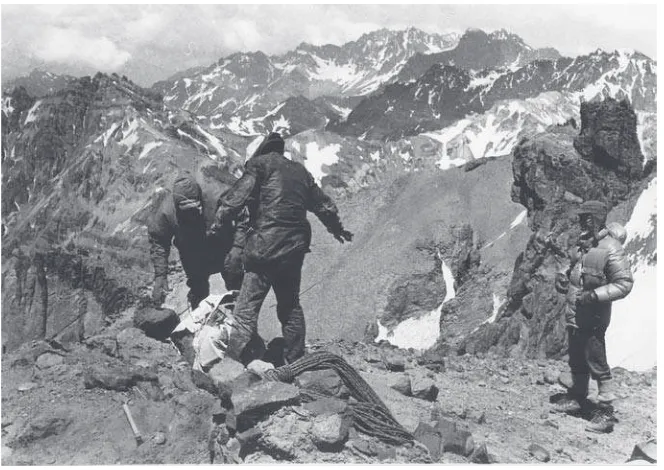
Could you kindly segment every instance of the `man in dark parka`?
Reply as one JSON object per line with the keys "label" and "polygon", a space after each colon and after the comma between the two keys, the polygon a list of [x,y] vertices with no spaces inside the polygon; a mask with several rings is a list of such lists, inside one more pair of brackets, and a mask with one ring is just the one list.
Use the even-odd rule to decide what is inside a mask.
{"label": "man in dark parka", "polygon": [[245,165],[245,173],[220,201],[216,221],[217,227],[223,227],[235,218],[245,206],[249,209],[249,227],[243,256],[245,275],[233,314],[236,322],[236,327],[230,341],[229,351],[244,362],[242,351],[250,338],[257,330],[258,317],[262,304],[270,289],[274,290],[277,301],[277,313],[285,343],[283,359],[285,363],[291,363],[303,355],[305,348],[305,320],[299,297],[303,261],[311,243],[311,227],[306,217],[307,211],[313,212],[339,242],[352,241],[352,234],[344,229],[338,215],[337,207],[316,183],[313,177],[302,164],[290,160],[284,156],[284,141],[278,133],[270,133]]}

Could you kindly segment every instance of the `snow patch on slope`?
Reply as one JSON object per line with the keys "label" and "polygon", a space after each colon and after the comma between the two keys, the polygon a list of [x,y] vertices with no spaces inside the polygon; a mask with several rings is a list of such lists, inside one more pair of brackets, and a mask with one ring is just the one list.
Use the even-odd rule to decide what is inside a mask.
{"label": "snow patch on slope", "polygon": [[[641,246],[636,252],[628,253],[631,262],[634,279],[633,289],[627,297],[613,304],[611,323],[606,333],[607,353],[609,364],[613,367],[618,366],[637,371],[648,370],[657,364],[657,308],[656,304],[657,282],[657,268],[656,263],[647,262],[656,256],[656,249],[651,253],[647,252],[645,246]],[[654,179],[639,198],[629,221],[625,226],[627,233],[625,247],[629,249],[630,242],[634,243],[656,235],[657,196],[656,179]]]}
{"label": "snow patch on slope", "polygon": [[318,184],[324,176],[323,166],[329,166],[339,161],[338,153],[341,148],[340,144],[333,144],[319,148],[318,143],[314,142],[308,142],[305,147],[305,166],[309,172],[313,175]]}
{"label": "snow patch on slope", "polygon": [[391,344],[403,349],[410,348],[421,350],[425,350],[433,347],[440,335],[440,318],[443,306],[447,302],[455,297],[454,281],[454,277],[449,267],[438,253],[441,263],[441,268],[446,288],[446,294],[444,299],[438,308],[417,318],[409,318],[401,322],[391,330],[389,330],[381,324],[380,320],[377,321],[379,331],[375,341],[387,340]]}
{"label": "snow patch on slope", "polygon": [[556,92],[546,92],[535,97],[522,100],[509,100],[497,102],[492,108],[482,114],[467,117],[443,129],[421,134],[442,144],[441,155],[438,165],[442,170],[456,166],[460,166],[474,159],[505,155],[510,153],[525,133],[534,134],[542,131],[552,124],[563,124],[571,118],[578,117],[578,102],[575,95]]}
{"label": "snow patch on slope", "polygon": [[42,100],[37,100],[33,105],[28,112],[28,113],[24,122],[24,125],[26,125],[37,120],[37,116],[36,112],[42,102]]}
{"label": "snow patch on slope", "polygon": [[157,142],[148,142],[143,148],[138,158],[140,160],[144,158],[153,150],[163,145],[163,142],[159,141],[155,141]]}

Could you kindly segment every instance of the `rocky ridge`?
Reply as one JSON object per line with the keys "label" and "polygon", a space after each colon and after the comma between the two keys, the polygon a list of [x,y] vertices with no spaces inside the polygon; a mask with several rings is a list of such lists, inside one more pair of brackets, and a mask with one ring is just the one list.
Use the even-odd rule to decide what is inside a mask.
{"label": "rocky ridge", "polygon": [[[544,457],[553,463],[625,463],[637,443],[651,439],[656,431],[656,417],[650,412],[654,407],[655,371],[641,374],[614,369],[620,388],[619,424],[611,435],[592,435],[584,432],[581,418],[549,413],[548,396],[561,390],[552,380],[565,365],[557,361],[516,361],[493,357],[439,357],[443,368],[430,369],[417,354],[387,346],[342,341],[310,343],[308,352],[326,350],[338,355],[355,368],[384,402],[400,424],[416,438],[413,444],[396,446],[356,430],[343,416],[350,402],[336,373],[305,373],[292,384],[265,382],[240,368],[235,371],[230,394],[220,395],[193,371],[171,344],[151,339],[132,326],[130,316],[125,315],[98,335],[64,350],[58,343],[34,342],[2,357],[3,438],[2,465],[23,465],[269,463],[534,463]],[[122,409],[127,404],[141,438],[136,438]],[[229,404],[235,418],[229,421]]]}

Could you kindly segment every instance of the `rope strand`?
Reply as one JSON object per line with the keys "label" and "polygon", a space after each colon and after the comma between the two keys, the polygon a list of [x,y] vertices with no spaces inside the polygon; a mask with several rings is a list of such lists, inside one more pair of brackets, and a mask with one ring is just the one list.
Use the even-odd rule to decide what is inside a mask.
{"label": "rope strand", "polygon": [[[292,382],[295,377],[307,371],[333,369],[339,376],[349,390],[351,394],[358,402],[349,406],[349,413],[353,420],[353,425],[358,431],[394,445],[400,445],[415,441],[412,434],[405,430],[393,416],[385,404],[359,373],[342,358],[326,351],[319,351],[305,356],[294,362],[266,372],[265,379],[286,382]],[[307,398],[315,398],[316,393],[306,392]]]}

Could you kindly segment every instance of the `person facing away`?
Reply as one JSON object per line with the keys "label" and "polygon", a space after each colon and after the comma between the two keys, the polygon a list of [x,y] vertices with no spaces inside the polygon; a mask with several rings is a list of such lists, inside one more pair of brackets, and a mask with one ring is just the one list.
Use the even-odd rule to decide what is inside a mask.
{"label": "person facing away", "polygon": [[201,301],[209,295],[209,276],[215,273],[220,273],[228,290],[238,290],[242,284],[243,272],[241,254],[243,248],[246,223],[240,218],[237,224],[229,223],[221,231],[211,234],[209,230],[213,223],[218,200],[229,187],[220,182],[213,181],[204,192],[192,174],[185,172],[179,174],[174,181],[171,197],[165,197],[149,222],[148,227],[148,235],[151,259],[154,266],[154,283],[152,298],[155,305],[160,306],[164,302],[168,289],[167,273],[171,243],[177,247],[189,288],[188,299],[191,308],[195,309]]}
{"label": "person facing away", "polygon": [[599,393],[597,397],[600,407],[586,429],[595,432],[611,432],[613,425],[611,401],[615,400],[614,385],[606,354],[605,333],[611,320],[611,303],[627,296],[632,289],[633,281],[630,264],[624,252],[622,245],[626,237],[625,229],[617,223],[606,225],[607,209],[601,201],[587,201],[580,206],[578,213],[582,232],[578,243],[570,252],[571,265],[566,273],[559,273],[556,280],[556,290],[566,294],[565,314],[568,332],[568,348],[571,383],[565,398],[554,407],[557,411],[568,412],[579,411],[586,405],[590,378],[597,381]]}
{"label": "person facing away", "polygon": [[249,224],[243,256],[245,275],[233,314],[236,327],[230,340],[229,352],[244,363],[251,359],[242,354],[249,339],[256,333],[259,314],[262,304],[270,289],[274,290],[277,301],[277,315],[281,324],[284,346],[283,361],[290,364],[305,353],[305,320],[299,297],[302,267],[305,255],[309,250],[312,235],[311,228],[306,216],[308,210],[313,212],[339,242],[352,241],[353,234],[344,229],[339,217],[337,207],[316,183],[313,177],[302,164],[290,160],[284,156],[284,141],[278,133],[270,133],[261,143],[246,164],[244,174],[220,201],[215,224],[217,228],[223,227],[235,218],[245,205],[249,211]]}

